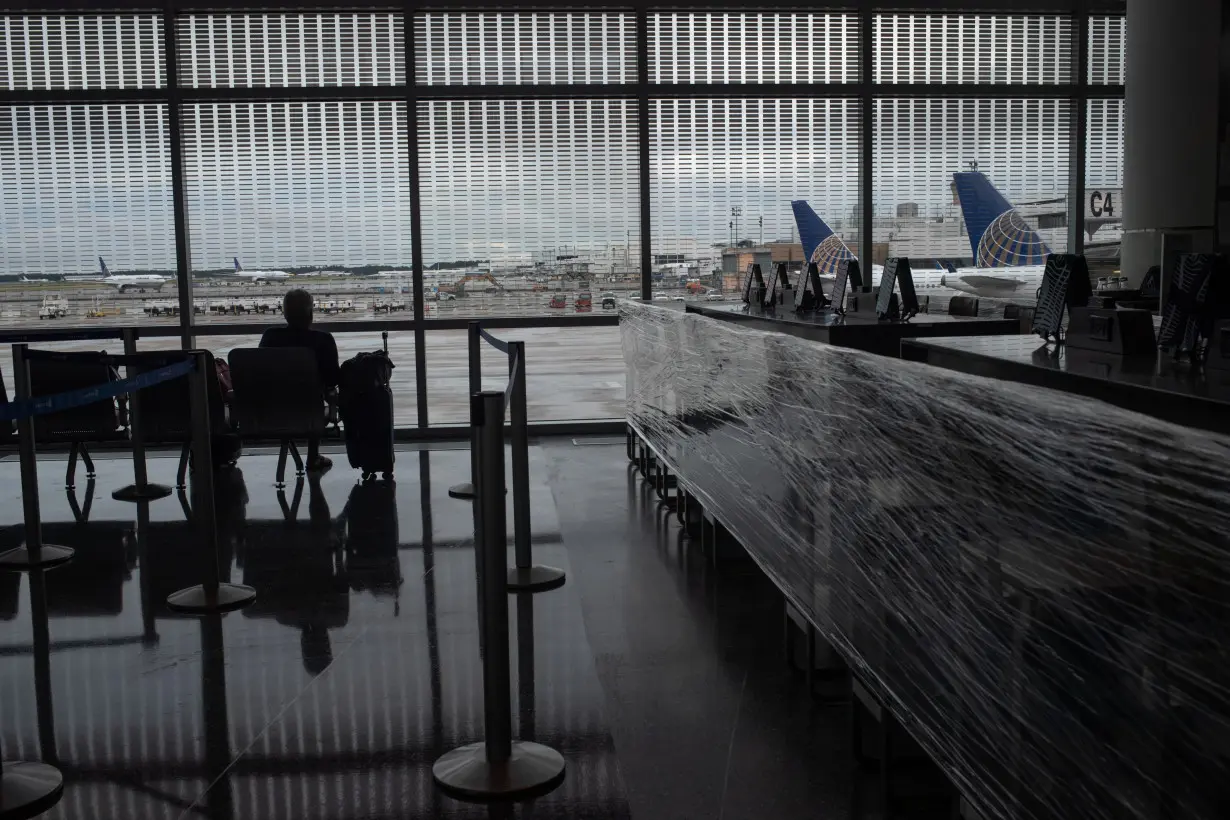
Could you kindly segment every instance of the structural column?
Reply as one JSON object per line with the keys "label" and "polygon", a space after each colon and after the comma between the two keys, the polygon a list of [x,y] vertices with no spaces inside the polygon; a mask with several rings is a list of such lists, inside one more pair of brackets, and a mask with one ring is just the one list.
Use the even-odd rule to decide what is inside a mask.
{"label": "structural column", "polygon": [[[1162,231],[1190,235],[1188,250],[1214,250],[1218,167],[1219,94],[1219,63],[1221,7],[1219,0],[1128,0],[1125,78],[1123,224],[1122,271],[1135,284],[1160,257]],[[1167,239],[1167,248],[1175,248],[1179,242]]]}

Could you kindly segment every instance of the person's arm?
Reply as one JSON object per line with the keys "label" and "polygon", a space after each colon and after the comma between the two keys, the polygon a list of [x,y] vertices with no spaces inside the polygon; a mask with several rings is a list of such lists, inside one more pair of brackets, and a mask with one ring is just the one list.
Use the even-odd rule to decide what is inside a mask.
{"label": "person's arm", "polygon": [[327,344],[324,359],[325,365],[324,369],[325,387],[329,388],[338,387],[340,380],[340,368],[338,358],[338,353],[335,341],[332,335],[326,333]]}

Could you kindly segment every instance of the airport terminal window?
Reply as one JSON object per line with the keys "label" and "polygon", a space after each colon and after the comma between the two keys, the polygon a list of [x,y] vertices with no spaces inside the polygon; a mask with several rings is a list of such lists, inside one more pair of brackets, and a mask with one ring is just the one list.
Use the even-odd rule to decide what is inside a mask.
{"label": "airport terminal window", "polygon": [[1111,276],[1118,268],[1122,235],[1122,220],[1124,99],[1119,98],[1108,99],[1091,99],[1087,101],[1086,172],[1085,200],[1083,204],[1085,253],[1092,273]]}
{"label": "airport terminal window", "polygon": [[673,12],[649,14],[648,38],[650,83],[857,83],[859,70],[857,15],[848,13],[709,13]]}
{"label": "airport terminal window", "polygon": [[916,270],[975,264],[975,246],[953,183],[953,172],[978,171],[1000,195],[986,194],[983,205],[994,206],[1000,199],[1013,207],[1052,252],[1067,248],[1066,222],[1059,217],[1067,214],[1071,104],[1067,99],[919,99],[899,98],[874,101],[873,188],[875,197],[874,248],[877,262],[892,256],[910,256]]}
{"label": "airport terminal window", "polygon": [[1125,75],[1124,70],[1124,62],[1126,35],[1126,18],[1122,16],[1090,16],[1088,27],[1088,58],[1089,64],[1087,78],[1088,84],[1123,84]]}
{"label": "airport terminal window", "polygon": [[1071,41],[1071,19],[1058,15],[883,14],[875,17],[873,24],[873,81],[877,83],[1017,84],[1026,83],[1066,83],[1072,81]]}
{"label": "airport terminal window", "polygon": [[191,87],[296,87],[361,86],[402,84],[406,79],[403,17],[397,13],[356,13],[310,14],[282,13],[254,14],[186,14],[178,17],[177,28],[180,85]]}
{"label": "airport terminal window", "polygon": [[236,257],[247,270],[281,269],[296,272],[330,269],[368,273],[411,264],[409,178],[404,102],[340,102],[206,103],[185,106],[183,117],[185,172],[194,272],[232,273]]}
{"label": "airport terminal window", "polygon": [[639,205],[636,104],[632,100],[554,100],[423,101],[418,107],[426,296],[442,314],[590,312],[601,306],[581,304],[581,295],[599,288],[639,289]]}
{"label": "airport terminal window", "polygon": [[585,84],[616,84],[636,81],[633,15],[617,13],[441,13],[416,14],[414,25],[416,63],[414,80],[422,85]]}
{"label": "airport terminal window", "polygon": [[[113,270],[167,273],[175,268],[174,226],[165,106],[158,104],[105,104],[101,105],[37,105],[0,107],[0,216],[3,222],[0,245],[0,269],[4,274],[34,278],[98,275],[101,256]],[[6,300],[2,311],[11,318],[38,319],[38,300],[28,303]],[[113,294],[105,287],[95,295],[109,300]]]}
{"label": "airport terminal window", "polygon": [[0,87],[12,90],[95,89],[131,89],[161,87],[165,80],[161,16],[153,14],[51,14],[47,15],[0,15]]}
{"label": "airport terminal window", "polygon": [[[653,270],[654,282],[677,287],[676,278],[697,279],[706,292],[734,292],[734,275],[747,266],[736,263],[732,245],[773,243],[782,261],[803,261],[790,202],[804,199],[849,245],[857,244],[857,233],[852,219],[858,200],[859,105],[855,99],[655,99],[650,102],[650,181],[654,255],[682,254],[693,264]],[[713,274],[724,269],[725,277]]]}

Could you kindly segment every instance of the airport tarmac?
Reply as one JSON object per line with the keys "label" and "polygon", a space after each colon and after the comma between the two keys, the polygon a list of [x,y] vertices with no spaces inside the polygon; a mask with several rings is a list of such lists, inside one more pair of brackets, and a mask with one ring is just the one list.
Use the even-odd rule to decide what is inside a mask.
{"label": "airport tarmac", "polygon": [[[625,394],[624,369],[618,327],[592,327],[570,328],[503,328],[493,333],[505,341],[526,341],[527,403],[531,422],[623,418]],[[426,335],[426,375],[431,425],[468,423],[468,356],[466,331],[433,331]],[[418,424],[413,332],[389,333],[389,354],[395,366],[390,386],[393,392],[395,423],[407,428]],[[508,357],[484,342],[482,360],[484,389],[504,389],[508,378]],[[359,333],[335,333],[341,361],[361,352],[381,349],[381,333],[372,331]],[[225,358],[235,347],[256,346],[259,335],[227,335],[202,337],[201,342],[216,355]],[[39,349],[123,352],[119,339],[38,344]],[[173,350],[179,347],[178,337],[152,337],[139,341],[140,350]],[[11,355],[0,356],[0,367],[6,387],[13,384]]]}
{"label": "airport tarmac", "polygon": [[[625,379],[618,327],[509,328],[495,332],[501,339],[527,342],[528,415],[533,422],[624,418]],[[430,331],[426,338],[426,376],[430,424],[465,424],[469,420],[466,331]],[[467,318],[575,314],[571,302],[565,311],[545,308],[549,296],[541,293],[477,294],[441,303],[428,303],[430,317]],[[389,353],[395,365],[392,381],[396,425],[407,427],[418,425],[413,332],[406,330],[389,334]],[[74,314],[61,320],[43,321],[0,316],[0,333],[5,329],[95,328],[101,326],[176,327],[177,317],[152,317],[124,312],[97,318]],[[380,349],[381,337],[377,331],[335,333],[341,361],[359,352]],[[507,357],[486,344],[483,353],[484,389],[503,389],[507,380]],[[259,335],[229,334],[200,337],[216,356],[225,357],[232,348],[257,345]],[[281,316],[251,314],[240,316],[197,316],[196,324],[211,327],[234,323],[278,325]],[[123,352],[119,339],[49,343],[39,346],[63,350]],[[170,350],[179,348],[178,336],[142,338],[138,346],[143,350]],[[929,293],[931,312],[946,312],[947,301],[959,292],[944,290]],[[373,319],[370,311],[318,317],[320,321],[341,324],[350,319]],[[1003,300],[983,299],[980,303],[981,315],[1002,315]],[[6,385],[13,385],[11,355],[0,355],[0,369]],[[683,300],[654,303],[681,309]],[[393,314],[393,318],[410,318],[409,312]],[[597,307],[593,314],[614,313]]]}

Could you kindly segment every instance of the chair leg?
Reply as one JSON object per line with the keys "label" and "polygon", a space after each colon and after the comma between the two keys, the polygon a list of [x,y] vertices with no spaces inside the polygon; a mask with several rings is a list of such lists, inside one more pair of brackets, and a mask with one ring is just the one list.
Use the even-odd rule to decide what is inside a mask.
{"label": "chair leg", "polygon": [[186,488],[187,473],[189,465],[190,447],[190,443],[185,443],[182,448],[178,467],[176,488],[181,490]]}
{"label": "chair leg", "polygon": [[289,441],[283,440],[280,446],[277,468],[275,476],[275,487],[281,488],[285,487],[285,474],[286,462],[288,453]]}
{"label": "chair leg", "polygon": [[304,464],[297,447],[293,440],[288,442],[290,454],[295,464],[297,477],[305,475]]}
{"label": "chair leg", "polygon": [[65,485],[66,489],[75,489],[75,472],[78,456],[79,445],[75,441],[70,444],[69,456],[66,469],[65,480]]}
{"label": "chair leg", "polygon": [[87,478],[92,479],[96,477],[96,474],[93,462],[89,454],[87,445],[83,441],[80,445],[80,454],[86,468],[87,474],[86,472]]}

